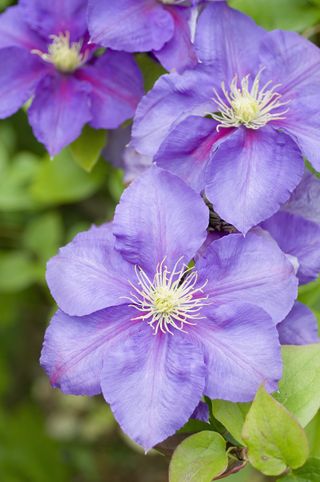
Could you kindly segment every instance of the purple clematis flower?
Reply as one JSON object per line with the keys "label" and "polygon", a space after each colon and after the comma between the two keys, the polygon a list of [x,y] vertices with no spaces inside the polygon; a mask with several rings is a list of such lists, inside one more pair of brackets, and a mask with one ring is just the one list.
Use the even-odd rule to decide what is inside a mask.
{"label": "purple clematis flower", "polygon": [[161,77],[150,92],[142,100],[137,110],[133,127],[132,146],[142,154],[153,156],[158,165],[177,174],[199,192],[204,191],[217,213],[243,233],[275,213],[288,198],[303,176],[304,165],[303,156],[307,157],[316,169],[320,170],[320,89],[320,49],[296,33],[281,31],[266,32],[245,15],[221,3],[208,3],[201,14],[198,23],[195,43],[202,64],[182,75],[172,74]]}
{"label": "purple clematis flower", "polygon": [[[48,263],[47,279],[51,292],[59,307],[46,333],[41,362],[53,385],[66,393],[94,395],[102,392],[123,430],[147,450],[171,435],[191,417],[202,396],[238,401],[250,401],[262,382],[270,392],[275,390],[281,374],[281,361],[276,323],[281,321],[292,308],[297,289],[297,281],[291,264],[268,233],[258,228],[245,238],[240,234],[234,234],[213,242],[197,255],[206,238],[209,212],[201,197],[176,176],[153,166],[126,190],[116,211],[114,222],[79,235]],[[192,259],[196,262],[192,269],[189,264]]]}
{"label": "purple clematis flower", "polygon": [[116,129],[123,121],[133,116],[136,106],[143,93],[142,78],[131,54],[109,51],[98,57],[93,56],[97,46],[88,44],[89,37],[86,22],[87,0],[68,0],[64,1],[52,0],[20,0],[19,5],[7,9],[0,17],[0,61],[5,67],[0,74],[0,118],[8,117],[17,111],[24,103],[33,98],[32,104],[28,111],[29,120],[37,139],[45,145],[51,156],[56,155],[60,150],[78,137],[84,125],[89,122],[94,128]]}
{"label": "purple clematis flower", "polygon": [[194,7],[205,0],[89,0],[89,27],[93,42],[118,50],[130,52],[147,52],[152,51],[161,63],[167,70],[176,69],[180,71],[197,64],[198,60],[192,40],[192,22],[195,11]]}

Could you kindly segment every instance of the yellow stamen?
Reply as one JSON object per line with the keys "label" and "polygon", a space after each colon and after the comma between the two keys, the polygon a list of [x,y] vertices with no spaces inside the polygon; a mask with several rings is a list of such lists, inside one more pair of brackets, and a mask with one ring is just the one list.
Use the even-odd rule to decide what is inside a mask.
{"label": "yellow stamen", "polygon": [[45,61],[54,65],[60,72],[67,73],[72,73],[86,62],[88,58],[87,52],[81,52],[83,43],[82,41],[76,42],[70,42],[70,33],[66,32],[58,35],[51,35],[52,42],[48,47],[48,52],[44,53],[38,50],[33,50],[32,53],[40,56]]}

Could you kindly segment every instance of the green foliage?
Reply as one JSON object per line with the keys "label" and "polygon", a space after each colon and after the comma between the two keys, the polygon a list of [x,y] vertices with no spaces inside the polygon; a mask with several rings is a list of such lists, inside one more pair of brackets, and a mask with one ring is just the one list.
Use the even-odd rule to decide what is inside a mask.
{"label": "green foliage", "polygon": [[203,431],[189,437],[180,444],[174,453],[170,464],[169,477],[169,482],[210,482],[215,477],[221,474],[226,470],[228,463],[228,459],[226,451],[226,442],[220,434],[210,431]]}
{"label": "green foliage", "polygon": [[313,5],[307,0],[231,0],[230,3],[231,6],[242,11],[253,18],[258,24],[269,30],[277,29],[294,30],[301,32],[316,23],[320,18],[320,10]]}
{"label": "green foliage", "polygon": [[283,361],[284,365],[283,377],[279,385],[279,392],[275,394],[275,398],[280,402],[284,404],[287,409],[295,415],[303,427],[309,423],[315,415],[320,407],[320,343],[315,345],[299,346],[286,346],[282,348]]}
{"label": "green foliage", "polygon": [[320,458],[309,458],[305,464],[305,465],[298,469],[294,471],[289,475],[285,477],[280,479],[282,482],[319,482],[320,478]]}
{"label": "green foliage", "polygon": [[34,199],[39,202],[50,205],[75,202],[88,197],[94,193],[100,186],[105,179],[106,170],[106,166],[102,163],[95,168],[90,175],[83,171],[83,169],[75,164],[68,150],[65,150],[51,161],[48,157],[41,164],[31,187],[31,192]]}
{"label": "green foliage", "polygon": [[57,443],[44,434],[43,430],[42,421],[37,411],[27,406],[8,417],[0,413],[0,474],[5,474],[3,481],[8,482],[14,481],[21,482],[66,482],[69,480],[68,471],[63,461],[62,452]]}
{"label": "green foliage", "polygon": [[102,150],[107,142],[107,136],[106,131],[102,130],[95,130],[87,124],[83,129],[81,136],[75,141],[70,145],[70,149],[72,156],[76,163],[86,171],[90,173],[98,161]]}
{"label": "green foliage", "polygon": [[213,414],[218,421],[224,425],[230,434],[234,437],[236,441],[243,444],[242,437],[242,432],[243,426],[245,419],[250,407],[250,403],[234,403],[226,401],[220,400],[214,400],[212,403]]}
{"label": "green foliage", "polygon": [[288,467],[293,469],[301,467],[305,463],[309,452],[307,438],[302,428],[293,416],[278,402],[261,387],[258,392],[247,415],[245,423],[243,428],[242,437],[248,448],[248,454],[249,460],[254,467],[266,475],[278,475],[284,472]]}
{"label": "green foliage", "polygon": [[16,250],[12,252],[0,252],[0,270],[1,274],[0,279],[0,292],[18,291],[31,285],[37,278],[37,271],[32,259],[27,252]]}

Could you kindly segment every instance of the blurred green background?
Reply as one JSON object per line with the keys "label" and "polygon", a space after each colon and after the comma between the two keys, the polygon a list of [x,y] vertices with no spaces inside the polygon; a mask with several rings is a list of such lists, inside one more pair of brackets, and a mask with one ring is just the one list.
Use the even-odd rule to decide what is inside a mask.
{"label": "blurred green background", "polygon": [[[122,173],[100,159],[90,173],[81,168],[68,149],[51,162],[44,150],[35,140],[28,124],[25,112],[21,111],[10,119],[0,122],[0,482],[167,482],[167,459],[157,454],[146,456],[121,433],[102,398],[70,397],[52,389],[38,362],[44,331],[55,308],[44,279],[46,261],[78,232],[87,228],[93,223],[99,224],[112,218],[114,209],[123,189]],[[235,0],[230,3],[251,15],[266,28],[286,28],[299,31],[316,42],[319,30],[320,0]],[[320,313],[319,284],[314,283],[302,289],[301,300]],[[308,429],[314,453],[320,456],[318,420]],[[258,482],[262,476],[246,471],[227,480],[234,482]],[[143,67],[149,88],[159,68],[147,62]],[[0,0],[0,9],[12,2]]]}

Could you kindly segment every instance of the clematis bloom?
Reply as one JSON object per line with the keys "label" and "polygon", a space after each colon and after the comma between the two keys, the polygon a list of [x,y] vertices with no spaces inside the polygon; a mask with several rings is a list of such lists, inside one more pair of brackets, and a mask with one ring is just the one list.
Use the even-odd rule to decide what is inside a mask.
{"label": "clematis bloom", "polygon": [[89,39],[86,22],[87,0],[69,0],[62,2],[55,0],[20,0],[18,5],[7,9],[0,17],[0,62],[5,66],[0,73],[0,118],[5,118],[13,114],[32,97],[32,103],[28,111],[29,121],[38,140],[45,145],[51,156],[56,155],[60,150],[78,137],[84,125],[88,123],[95,128],[113,129],[132,116],[143,93],[143,84],[141,75],[132,57],[128,54],[109,50],[97,58],[94,53],[98,46],[87,43]]}
{"label": "clematis bloom", "polygon": [[304,169],[303,156],[307,157],[316,169],[320,169],[320,144],[319,140],[320,118],[318,114],[320,107],[320,49],[296,33],[280,31],[266,32],[255,24],[250,18],[221,2],[208,4],[201,13],[198,23],[195,44],[202,64],[179,75],[173,73],[161,77],[150,92],[141,101],[136,112],[131,145],[141,154],[154,157],[156,164],[177,174],[199,192],[204,192],[221,218],[233,225],[244,234],[252,227],[273,215],[288,198],[302,178]]}
{"label": "clematis bloom", "polygon": [[[240,234],[234,234],[213,242],[204,250],[199,250],[206,238],[209,212],[201,197],[176,176],[153,166],[124,192],[112,223],[79,235],[47,264],[47,282],[59,308],[46,332],[41,361],[53,385],[70,394],[93,395],[102,392],[123,430],[147,450],[174,433],[191,417],[203,395],[234,401],[251,401],[262,382],[270,392],[275,390],[281,374],[281,361],[276,323],[282,320],[291,309],[296,296],[297,282],[292,265],[268,233],[258,228],[245,238]],[[194,260],[196,266],[190,267],[189,260]]]}
{"label": "clematis bloom", "polygon": [[193,7],[204,0],[89,0],[89,27],[93,42],[118,50],[130,52],[147,52],[152,51],[164,67],[168,70],[175,69],[180,71],[188,67],[193,67],[198,61],[194,46],[191,39],[192,33],[191,25],[193,17]]}

